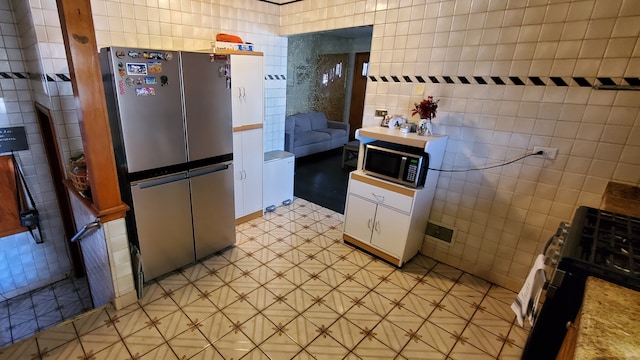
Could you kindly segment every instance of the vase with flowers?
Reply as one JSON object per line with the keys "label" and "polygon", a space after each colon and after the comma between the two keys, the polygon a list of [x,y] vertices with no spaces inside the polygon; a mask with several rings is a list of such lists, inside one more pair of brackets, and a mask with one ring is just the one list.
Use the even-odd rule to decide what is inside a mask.
{"label": "vase with flowers", "polygon": [[419,124],[417,130],[418,135],[433,135],[432,120],[436,115],[439,99],[434,101],[433,96],[428,96],[427,99],[423,99],[420,103],[415,103],[414,109],[412,111],[412,116],[418,114],[421,119]]}

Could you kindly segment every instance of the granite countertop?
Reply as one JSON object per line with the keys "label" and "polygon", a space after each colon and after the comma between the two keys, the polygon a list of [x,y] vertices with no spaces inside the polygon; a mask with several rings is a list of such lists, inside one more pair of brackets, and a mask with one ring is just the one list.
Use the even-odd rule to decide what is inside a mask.
{"label": "granite countertop", "polygon": [[586,282],[584,298],[578,328],[574,359],[579,360],[587,360],[604,359],[609,360],[640,359],[640,293],[594,277],[588,277]]}

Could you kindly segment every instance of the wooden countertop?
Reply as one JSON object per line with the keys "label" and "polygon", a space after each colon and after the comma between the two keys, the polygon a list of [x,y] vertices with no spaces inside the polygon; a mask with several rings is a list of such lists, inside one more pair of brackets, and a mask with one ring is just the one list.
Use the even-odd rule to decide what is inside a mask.
{"label": "wooden countertop", "polygon": [[640,187],[624,184],[612,182],[609,182],[603,195],[602,203],[600,207],[605,210],[617,213],[640,218]]}
{"label": "wooden countertop", "polygon": [[586,282],[584,298],[582,306],[580,322],[578,326],[576,347],[574,356],[574,360],[584,360],[605,359],[609,360],[640,359],[640,292],[634,291],[594,277],[588,277]]}

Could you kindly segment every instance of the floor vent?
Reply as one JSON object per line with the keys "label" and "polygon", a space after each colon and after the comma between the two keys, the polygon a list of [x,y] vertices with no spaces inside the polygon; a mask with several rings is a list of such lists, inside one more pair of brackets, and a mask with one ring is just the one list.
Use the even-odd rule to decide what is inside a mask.
{"label": "floor vent", "polygon": [[437,224],[428,221],[427,227],[425,233],[428,239],[450,246],[453,244],[453,230]]}

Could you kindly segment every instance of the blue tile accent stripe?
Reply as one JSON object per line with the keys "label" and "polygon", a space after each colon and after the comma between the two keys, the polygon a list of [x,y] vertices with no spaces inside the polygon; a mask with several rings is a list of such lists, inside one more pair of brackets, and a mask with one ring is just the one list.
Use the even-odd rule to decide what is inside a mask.
{"label": "blue tile accent stripe", "polygon": [[529,77],[533,84],[537,86],[544,86],[546,85],[542,79],[539,78],[541,77]]}
{"label": "blue tile accent stripe", "polygon": [[482,85],[493,84],[497,85],[538,86],[555,86],[566,87],[570,86],[589,87],[596,85],[621,85],[640,86],[640,78],[636,78],[626,77],[622,79],[614,79],[606,77],[601,77],[588,79],[584,77],[564,77],[512,76],[436,76],[432,75],[428,76],[420,75],[412,76],[404,75],[400,76],[396,75],[369,75],[369,80],[373,82],[419,83],[450,84]]}
{"label": "blue tile accent stripe", "polygon": [[515,76],[508,77],[514,85],[525,85],[525,84],[520,78]]}
{"label": "blue tile accent stripe", "polygon": [[552,77],[550,78],[553,83],[558,86],[568,86],[568,84],[560,77]]}
{"label": "blue tile accent stripe", "polygon": [[[72,80],[69,73],[42,74],[38,74],[11,72],[0,72],[0,79],[24,79],[39,78],[51,82],[68,82]],[[268,74],[263,78],[266,80],[286,80],[286,76],[281,74]]]}
{"label": "blue tile accent stripe", "polygon": [[28,79],[31,77],[29,73],[15,72],[0,72],[0,77],[4,79]]}
{"label": "blue tile accent stripe", "polygon": [[586,87],[592,87],[592,85],[588,80],[583,77],[573,77],[573,79],[579,86]]}
{"label": "blue tile accent stripe", "polygon": [[[418,83],[425,83],[430,82],[436,84],[444,83],[448,84],[483,85],[491,84],[502,85],[512,84],[520,86],[528,85],[541,86],[560,86],[565,87],[569,86],[592,87],[595,85],[601,85],[614,86],[619,85],[640,86],[640,78],[634,77],[627,77],[615,80],[608,77],[601,77],[588,79],[584,77],[544,77],[530,76],[528,77],[514,76],[426,76],[418,75],[414,76],[404,75],[369,75],[369,80],[373,82]],[[66,73],[44,74],[34,74],[23,72],[0,72],[0,79],[26,79],[39,78],[51,82],[66,82],[71,81],[70,74]],[[264,80],[287,80],[286,76],[281,74],[265,74]]]}

